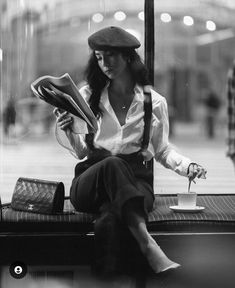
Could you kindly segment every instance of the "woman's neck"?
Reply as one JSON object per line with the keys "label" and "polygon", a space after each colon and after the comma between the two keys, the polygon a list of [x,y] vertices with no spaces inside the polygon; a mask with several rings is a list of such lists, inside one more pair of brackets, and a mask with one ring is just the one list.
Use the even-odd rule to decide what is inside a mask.
{"label": "woman's neck", "polygon": [[130,74],[126,74],[126,72],[124,76],[124,73],[121,77],[114,79],[110,82],[109,91],[111,93],[115,95],[119,95],[119,97],[125,97],[128,95],[132,95],[135,85],[135,83],[133,79]]}

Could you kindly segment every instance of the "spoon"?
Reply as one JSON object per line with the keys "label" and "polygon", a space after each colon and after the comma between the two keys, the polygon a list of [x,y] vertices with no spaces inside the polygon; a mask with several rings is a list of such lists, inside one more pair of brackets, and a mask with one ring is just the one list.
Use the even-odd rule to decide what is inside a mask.
{"label": "spoon", "polygon": [[189,177],[188,190],[188,194],[190,191],[192,181],[193,182],[196,184],[195,180],[191,180]]}

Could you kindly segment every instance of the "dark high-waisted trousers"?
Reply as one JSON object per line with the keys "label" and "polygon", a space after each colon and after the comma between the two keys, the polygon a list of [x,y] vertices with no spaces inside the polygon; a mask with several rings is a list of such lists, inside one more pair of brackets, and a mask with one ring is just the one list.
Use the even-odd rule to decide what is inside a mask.
{"label": "dark high-waisted trousers", "polygon": [[122,218],[122,210],[126,202],[131,199],[140,199],[146,216],[148,212],[152,210],[154,198],[153,187],[152,188],[153,175],[152,171],[144,165],[142,155],[137,153],[126,155],[122,154],[115,156],[105,156],[90,158],[82,162],[78,163],[75,169],[75,176],[72,182],[70,193],[71,201],[77,211],[95,213],[99,213],[105,211],[106,208],[111,209],[113,213]]}

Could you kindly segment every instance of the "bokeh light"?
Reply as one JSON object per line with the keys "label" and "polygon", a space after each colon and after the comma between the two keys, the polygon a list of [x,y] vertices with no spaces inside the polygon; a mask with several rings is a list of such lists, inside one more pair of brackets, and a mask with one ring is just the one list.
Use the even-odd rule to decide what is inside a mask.
{"label": "bokeh light", "polygon": [[207,21],[206,22],[206,28],[210,31],[215,31],[216,29],[216,25],[213,21],[209,20]]}
{"label": "bokeh light", "polygon": [[97,13],[92,16],[92,19],[95,23],[99,23],[103,21],[104,17],[101,13]]}
{"label": "bokeh light", "polygon": [[138,18],[143,21],[144,21],[144,11],[142,11],[138,13]]}
{"label": "bokeh light", "polygon": [[171,22],[171,15],[168,13],[161,13],[160,17],[161,21],[167,23]]}
{"label": "bokeh light", "polygon": [[122,21],[126,19],[126,14],[122,11],[118,11],[114,14],[114,18],[118,21]]}
{"label": "bokeh light", "polygon": [[190,16],[184,16],[183,21],[184,24],[188,26],[192,26],[194,23],[194,19]]}

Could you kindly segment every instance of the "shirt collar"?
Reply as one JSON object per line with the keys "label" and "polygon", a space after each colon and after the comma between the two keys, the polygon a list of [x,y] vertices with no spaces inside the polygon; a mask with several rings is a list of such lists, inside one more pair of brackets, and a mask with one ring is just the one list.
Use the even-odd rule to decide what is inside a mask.
{"label": "shirt collar", "polygon": [[133,103],[135,101],[139,102],[144,100],[143,88],[139,85],[136,85],[134,89],[134,93],[135,93],[134,97],[133,101],[134,99]]}

